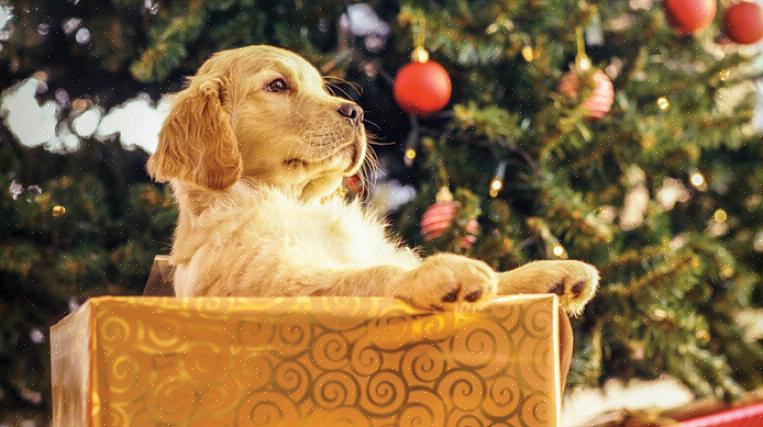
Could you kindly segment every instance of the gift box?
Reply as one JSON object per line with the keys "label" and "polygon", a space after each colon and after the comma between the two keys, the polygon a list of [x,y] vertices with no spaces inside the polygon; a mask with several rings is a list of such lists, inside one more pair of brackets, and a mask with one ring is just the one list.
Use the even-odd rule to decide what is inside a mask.
{"label": "gift box", "polygon": [[715,398],[706,398],[693,401],[679,407],[664,410],[652,409],[627,410],[623,409],[611,411],[598,415],[585,424],[586,427],[655,427],[668,426],[691,427],[744,427],[763,426],[763,391],[755,391],[742,396],[736,401],[731,403]]}
{"label": "gift box", "polygon": [[763,401],[758,403],[729,408],[724,409],[715,413],[708,414],[684,420],[679,424],[683,427],[738,427],[759,426],[763,425]]}
{"label": "gift box", "polygon": [[103,297],[91,299],[51,329],[53,426],[243,426],[266,425],[291,426],[421,426],[474,425],[551,426],[559,425],[561,394],[571,355],[572,339],[569,323],[554,294],[501,297],[472,313],[422,311],[390,298],[331,297],[245,298]]}

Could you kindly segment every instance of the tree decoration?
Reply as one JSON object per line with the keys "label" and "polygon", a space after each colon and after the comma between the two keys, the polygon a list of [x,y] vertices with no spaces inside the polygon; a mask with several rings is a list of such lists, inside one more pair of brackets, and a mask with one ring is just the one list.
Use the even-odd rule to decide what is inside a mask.
{"label": "tree decoration", "polygon": [[547,224],[542,218],[536,217],[527,218],[527,225],[540,237],[545,249],[546,259],[568,259],[569,257],[566,249],[556,236],[552,233]]}
{"label": "tree decoration", "polygon": [[525,61],[529,63],[533,61],[534,59],[535,54],[532,45],[524,45],[521,50],[521,54]]}
{"label": "tree decoration", "polygon": [[393,84],[393,95],[400,108],[407,112],[421,116],[425,116],[442,110],[449,102],[452,90],[451,80],[446,70],[438,63],[429,59],[429,54],[423,46],[424,42],[424,22],[421,18],[413,27],[414,43],[415,47],[411,56],[412,61],[399,70]]}
{"label": "tree decoration", "polygon": [[693,34],[705,28],[711,24],[716,14],[717,9],[716,0],[665,0],[664,6],[669,22],[678,33],[683,34]]}
{"label": "tree decoration", "polygon": [[582,105],[585,109],[589,118],[594,119],[600,119],[606,116],[611,109],[614,101],[614,86],[608,76],[601,70],[597,70],[590,74],[591,64],[590,59],[585,52],[585,48],[582,31],[579,27],[576,31],[577,47],[577,54],[574,65],[570,71],[563,76],[559,84],[559,92],[570,97],[574,97],[578,96],[582,77],[589,75],[593,82],[593,89],[590,95],[582,101]]}
{"label": "tree decoration", "polygon": [[489,194],[491,198],[496,198],[500,192],[503,188],[507,162],[503,159],[498,165],[498,167],[494,176],[491,180],[489,186]]}
{"label": "tree decoration", "polygon": [[668,98],[664,96],[662,96],[657,99],[656,103],[659,110],[664,112],[668,110],[670,107],[670,102]]}
{"label": "tree decoration", "polygon": [[729,7],[724,16],[725,32],[728,37],[735,42],[741,44],[752,44],[757,42],[763,38],[763,10],[758,4],[748,1],[743,1]]}
{"label": "tree decoration", "polygon": [[695,170],[696,171],[691,172],[689,177],[691,185],[700,191],[706,191],[708,187],[706,179],[704,175],[699,171]]}
{"label": "tree decoration", "polygon": [[[447,186],[443,186],[438,192],[436,196],[436,203],[427,208],[422,217],[421,222],[421,235],[425,241],[429,241],[441,236],[446,231],[451,228],[458,210],[460,206],[459,202],[453,200],[453,197]],[[479,232],[479,226],[476,219],[471,219],[464,228],[469,234],[462,239],[459,244],[460,248],[468,249],[476,242],[476,238],[475,234]]]}
{"label": "tree decoration", "polygon": [[406,138],[404,148],[404,152],[403,161],[405,166],[409,168],[412,166],[417,156],[417,150],[416,150],[419,140],[419,133],[418,124],[415,116],[411,115],[411,128]]}

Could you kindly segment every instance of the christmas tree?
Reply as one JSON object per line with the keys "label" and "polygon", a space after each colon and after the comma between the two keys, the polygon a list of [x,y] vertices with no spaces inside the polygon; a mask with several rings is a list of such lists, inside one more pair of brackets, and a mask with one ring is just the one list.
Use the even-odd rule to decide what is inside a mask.
{"label": "christmas tree", "polygon": [[[597,385],[609,377],[655,377],[665,372],[682,380],[698,394],[732,398],[763,383],[763,348],[737,325],[736,315],[763,302],[763,143],[753,124],[754,80],[760,74],[752,62],[753,51],[722,36],[724,11],[732,2],[721,1],[705,22],[685,23],[680,11],[649,0],[607,1],[552,0],[503,2],[452,0],[419,2],[261,1],[245,0],[72,2],[13,0],[0,4],[12,16],[0,31],[0,79],[7,87],[34,75],[39,100],[53,99],[60,107],[58,134],[70,133],[74,119],[95,107],[106,110],[144,91],[154,100],[181,87],[183,81],[214,51],[256,43],[276,44],[303,54],[365,108],[370,130],[376,135],[380,168],[366,192],[370,203],[388,210],[393,226],[412,245],[421,245],[426,253],[449,250],[485,260],[502,271],[535,259],[581,259],[600,267],[603,285],[597,297],[575,322],[577,344],[570,385]],[[44,329],[89,295],[101,293],[139,293],[154,254],[167,250],[175,214],[165,188],[150,184],[143,170],[145,152],[123,149],[118,142],[83,138],[77,151],[63,155],[22,146],[3,122],[0,135],[0,181],[6,189],[1,199],[0,277],[5,287],[0,300],[6,320],[2,324],[0,406],[37,405],[48,396]],[[421,116],[404,113],[394,99],[392,81],[415,47],[422,47],[447,71],[454,86],[450,102],[443,111]],[[459,204],[450,227],[434,233],[421,229],[421,217],[446,187]]]}

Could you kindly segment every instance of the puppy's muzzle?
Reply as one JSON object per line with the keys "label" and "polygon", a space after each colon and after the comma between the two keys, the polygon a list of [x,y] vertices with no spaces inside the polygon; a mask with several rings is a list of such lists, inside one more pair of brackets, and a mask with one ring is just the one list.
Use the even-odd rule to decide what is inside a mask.
{"label": "puppy's muzzle", "polygon": [[354,103],[349,102],[341,105],[338,109],[339,114],[348,119],[351,124],[357,128],[362,125],[363,119],[363,111],[361,107]]}

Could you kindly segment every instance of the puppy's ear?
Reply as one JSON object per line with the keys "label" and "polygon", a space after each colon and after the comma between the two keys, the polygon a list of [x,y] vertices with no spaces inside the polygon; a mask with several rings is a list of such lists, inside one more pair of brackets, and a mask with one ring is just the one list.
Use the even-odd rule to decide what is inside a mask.
{"label": "puppy's ear", "polygon": [[229,83],[226,78],[203,76],[194,76],[188,88],[176,95],[174,104],[159,133],[159,143],[157,149],[148,161],[147,170],[154,179],[161,181],[173,179],[192,183],[210,189],[220,190],[228,188],[240,178],[242,171],[242,161],[229,114],[223,108],[222,101],[229,96]]}

